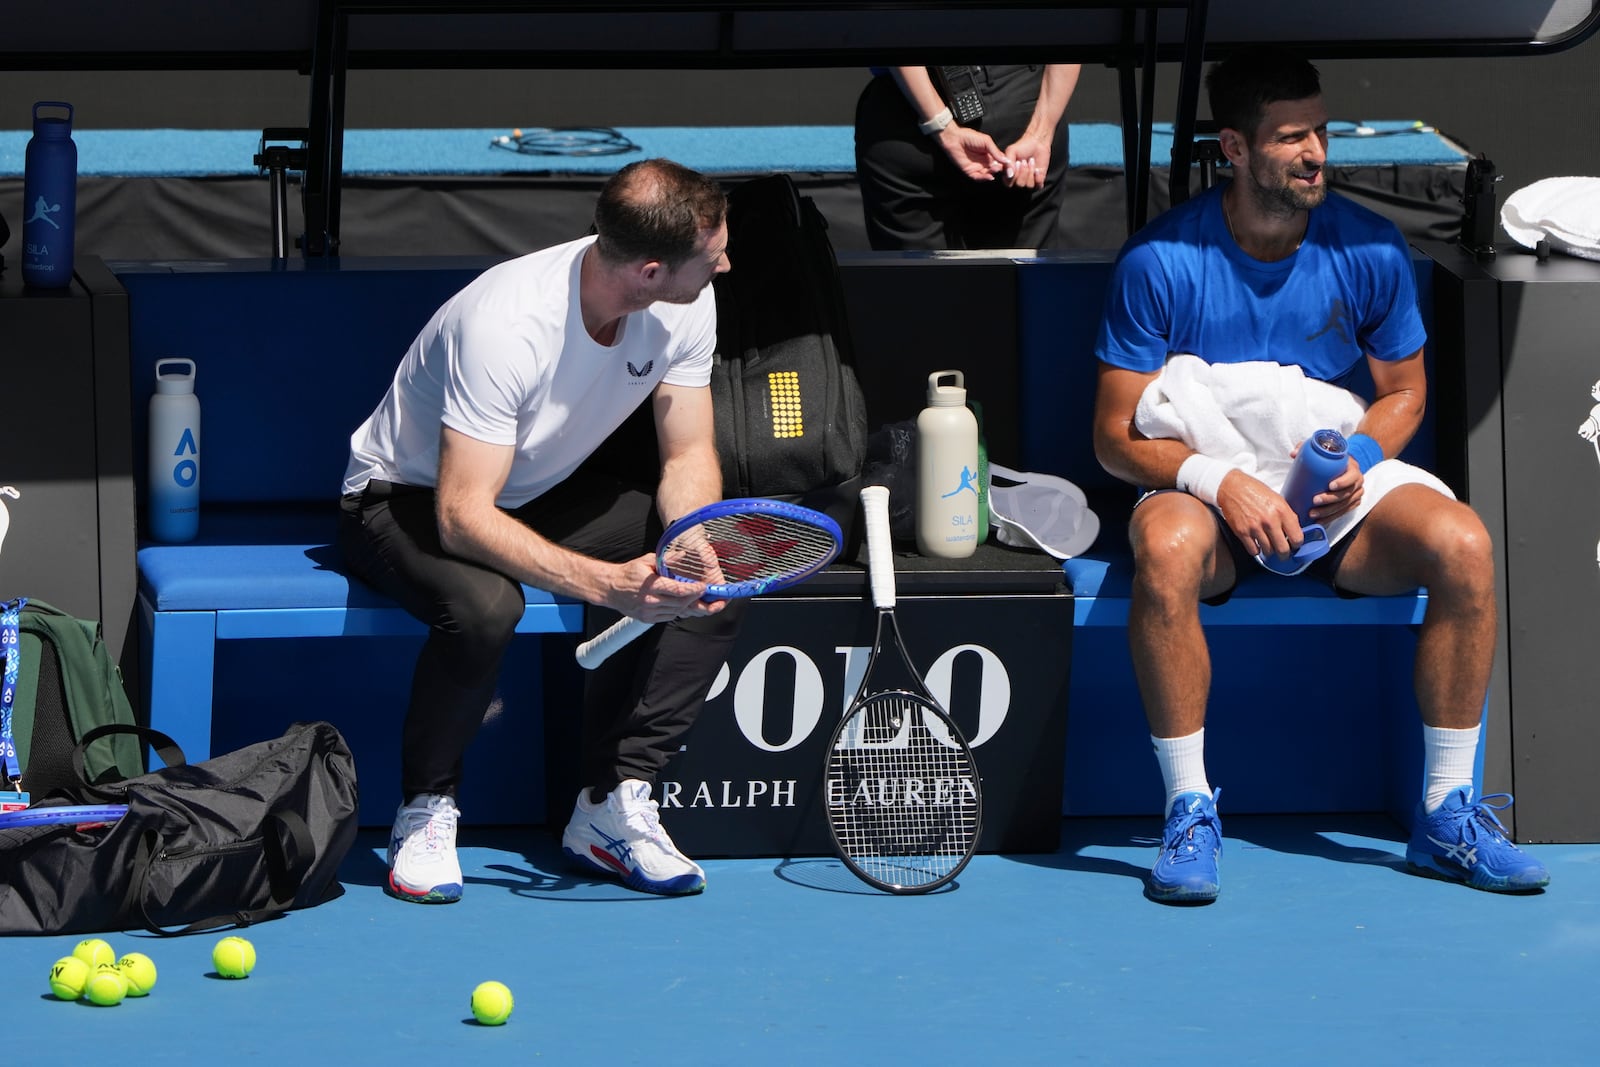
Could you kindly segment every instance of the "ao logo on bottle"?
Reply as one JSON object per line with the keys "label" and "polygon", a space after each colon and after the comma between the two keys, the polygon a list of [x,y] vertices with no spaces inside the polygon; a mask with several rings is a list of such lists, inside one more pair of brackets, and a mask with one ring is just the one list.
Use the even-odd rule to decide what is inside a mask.
{"label": "ao logo on bottle", "polygon": [[[760,650],[741,667],[736,679],[725,663],[709,691],[707,701],[716,699],[731,688],[735,723],[750,745],[767,752],[785,752],[802,744],[820,728],[830,730],[854,697],[867,664],[871,648],[859,646],[836,647],[835,651],[843,660],[843,698],[837,707],[831,708],[822,670],[806,652],[791,645],[777,645]],[[940,703],[949,709],[954,668],[963,657],[975,657],[975,667],[980,671],[978,725],[967,741],[975,749],[997,734],[1004,724],[1010,707],[1012,686],[1003,661],[986,646],[968,643],[949,648],[933,662],[924,681]],[[765,729],[769,675],[778,659],[788,661],[778,668],[786,678],[792,670],[794,689],[788,736],[772,740]],[[951,709],[953,713],[965,714],[969,708]]]}
{"label": "ao logo on bottle", "polygon": [[198,448],[192,427],[184,427],[176,448],[173,454],[177,461],[172,470],[173,481],[181,488],[192,488],[196,483],[199,475],[198,458]]}

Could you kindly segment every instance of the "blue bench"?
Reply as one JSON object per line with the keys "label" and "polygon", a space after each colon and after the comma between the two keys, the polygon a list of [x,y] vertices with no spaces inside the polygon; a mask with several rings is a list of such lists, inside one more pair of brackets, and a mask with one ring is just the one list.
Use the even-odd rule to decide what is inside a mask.
{"label": "blue bench", "polygon": [[[195,358],[203,410],[203,534],[195,544],[141,546],[139,588],[151,719],[196,755],[249,738],[231,721],[282,701],[255,682],[309,654],[288,639],[391,639],[420,635],[421,628],[395,605],[339,572],[334,554],[335,500],[351,431],[377,402],[403,349],[439,303],[487,265],[483,256],[452,260],[292,261],[275,269],[268,261],[192,265],[112,264],[130,294],[136,441],[144,441],[143,413],[157,356]],[[1344,600],[1312,580],[1263,574],[1248,577],[1226,605],[1202,608],[1215,662],[1209,753],[1213,779],[1227,787],[1229,811],[1387,811],[1404,818],[1417,797],[1420,744],[1410,673],[1415,632],[1427,606],[1426,593]],[[1092,455],[1089,428],[1095,373],[1092,347],[1111,256],[1106,253],[1066,253],[995,266],[1016,274],[1016,456],[1007,465],[1069,477],[1087,491],[1104,525],[1096,545],[1063,568],[1075,602],[1063,810],[1068,815],[1142,814],[1155,811],[1158,782],[1125,641],[1132,566],[1124,528],[1133,492],[1104,473]],[[582,628],[582,606],[530,588],[521,633],[570,637]],[[213,715],[217,659],[229,647],[260,649],[260,641],[295,651],[285,665],[258,651],[245,666],[228,661],[229,708]],[[1311,721],[1322,723],[1315,766],[1284,767],[1286,746],[1309,742]],[[396,736],[394,726],[362,707],[339,719],[342,728]],[[1361,668],[1327,676],[1300,652],[1320,641],[1338,650],[1327,662]],[[1427,465],[1434,445],[1430,420],[1406,457]],[[1427,260],[1417,261],[1426,318],[1431,290]],[[925,264],[917,273],[922,296],[941,272]],[[1343,732],[1326,730],[1327,707],[1342,708]],[[372,706],[403,706],[403,697],[362,695]],[[507,817],[528,821],[542,815],[542,800]],[[410,659],[394,656],[391,674],[409,676]],[[544,698],[544,678],[530,678],[531,700]],[[893,361],[877,344],[860,358]],[[326,672],[345,669],[337,651]]]}
{"label": "blue bench", "polygon": [[[216,642],[229,640],[404,636],[424,633],[425,628],[395,603],[339,570],[330,521],[284,522],[282,516],[242,510],[204,517],[202,539],[186,545],[145,544],[138,552],[138,607],[145,644],[152,725],[173,737],[192,761],[211,754]],[[583,623],[582,603],[524,585],[527,603],[518,634],[580,634]]]}
{"label": "blue bench", "polygon": [[[350,434],[379,400],[405,347],[434,309],[484,267],[484,259],[412,262],[407,270],[392,262],[296,263],[276,271],[269,263],[185,264],[112,264],[130,295],[135,441],[143,442],[155,358],[181,353],[195,358],[202,409],[202,515],[200,536],[191,543],[168,545],[141,539],[138,555],[138,607],[151,724],[176,739],[192,761],[211,754],[218,642],[420,635],[426,629],[392,601],[341,572],[335,547],[336,501]],[[527,605],[518,634],[578,634],[584,621],[582,603],[525,586]]]}

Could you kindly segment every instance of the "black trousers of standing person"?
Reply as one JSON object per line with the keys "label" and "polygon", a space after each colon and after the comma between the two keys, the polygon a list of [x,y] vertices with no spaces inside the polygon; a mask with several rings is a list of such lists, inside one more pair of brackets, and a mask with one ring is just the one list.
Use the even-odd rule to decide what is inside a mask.
{"label": "black trousers of standing person", "polygon": [[[874,76],[858,100],[855,121],[856,164],[869,243],[876,250],[1019,248],[1045,248],[1057,245],[1056,232],[1069,156],[1069,134],[1065,111],[1056,129],[1045,183],[1038,189],[1007,188],[1002,179],[976,182],[958,171],[936,139],[918,131],[918,117],[889,73]],[[1042,65],[991,65],[974,68],[985,114],[971,126],[989,135],[1003,151],[1023,133],[1037,101],[1044,72]]]}
{"label": "black trousers of standing person", "polygon": [[[342,499],[339,546],[350,571],[395,600],[430,628],[416,665],[402,735],[402,803],[421,793],[455,795],[462,776],[462,758],[483,720],[495,692],[501,661],[526,604],[519,583],[493,570],[446,554],[439,545],[433,489],[378,482]],[[693,722],[737,632],[744,602],[735,600],[717,615],[658,625],[585,676],[581,766],[583,785],[604,793],[628,777],[653,782]],[[548,539],[586,555],[619,563],[654,550],[662,528],[649,488],[582,468],[566,481],[510,514]]]}

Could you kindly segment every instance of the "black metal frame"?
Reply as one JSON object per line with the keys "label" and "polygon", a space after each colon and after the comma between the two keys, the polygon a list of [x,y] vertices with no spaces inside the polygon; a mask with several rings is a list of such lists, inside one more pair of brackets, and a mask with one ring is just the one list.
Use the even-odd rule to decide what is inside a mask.
{"label": "black metal frame", "polygon": [[[350,69],[592,69],[625,66],[671,69],[725,69],[962,62],[1093,62],[1116,68],[1120,81],[1128,229],[1141,227],[1148,216],[1156,70],[1159,62],[1181,62],[1171,163],[1173,176],[1189,173],[1203,62],[1238,43],[1206,40],[1209,0],[423,0],[296,0],[283,15],[315,23],[309,50],[239,51],[237,35],[216,37],[222,48],[208,52],[201,38],[192,50],[153,51],[134,41],[125,52],[99,41],[86,52],[0,51],[0,69],[296,69],[310,74],[310,106],[303,155],[304,254],[309,257],[338,255],[346,75]],[[740,37],[741,19],[768,16],[818,16],[883,32],[885,18],[925,31],[930,16],[967,15],[1004,28],[1022,18],[1068,11],[1101,12],[1120,26],[1115,39],[1032,39],[1019,31],[1016,43],[979,45],[953,32],[896,48],[866,41],[820,45],[764,39],[758,48]],[[593,47],[489,49],[405,41],[406,47],[351,49],[350,19],[379,15],[443,16],[601,16]],[[1599,3],[1575,26],[1547,41],[1512,38],[1284,41],[1322,59],[1517,56],[1565,51],[1600,30]],[[605,38],[620,16],[716,18],[716,42],[699,48],[621,49]],[[1182,41],[1163,43],[1158,31],[1162,11],[1184,14]],[[1177,177],[1170,190],[1174,203],[1188,197],[1188,182]],[[272,174],[280,174],[286,153],[274,152]]]}
{"label": "black metal frame", "polygon": [[[183,9],[149,11],[140,15],[141,23],[154,25],[164,48],[113,39],[113,44],[91,38],[86,47],[70,50],[0,46],[0,70],[290,70],[308,74],[313,60],[315,26],[326,0],[289,0],[282,5],[283,18],[305,21],[305,46],[251,48],[239,45],[237,32],[192,33],[193,42],[173,41],[163,31],[163,19],[190,17]],[[1561,53],[1585,41],[1600,28],[1599,3],[1578,23],[1555,37],[1493,36],[1442,39],[1323,37],[1313,39],[1283,38],[1280,42],[1323,60],[1511,57]],[[366,49],[349,57],[352,69],[514,69],[537,64],[575,69],[616,63],[617,55],[603,48],[553,57],[524,50],[453,52],[430,47],[388,50]],[[1147,5],[1117,2],[1085,3],[1080,0],[995,0],[991,5],[935,0],[748,0],[715,6],[729,15],[743,11],[837,10],[915,13],[987,8],[998,11],[1085,8],[1117,9]],[[504,13],[540,8],[573,12],[618,11],[709,10],[715,5],[633,0],[620,4],[497,2],[490,1],[476,6]],[[818,64],[816,55],[775,50],[765,52],[766,61],[749,66],[838,65],[883,61],[883,56],[841,52],[838,62]],[[1037,46],[1019,43],[1016,47],[983,50],[988,62],[1028,61],[1017,57],[1038,54]],[[699,57],[652,56],[652,67],[702,67]],[[466,6],[432,0],[409,6],[415,12],[453,13]],[[1162,62],[1181,59],[1181,46],[1167,45],[1159,50]],[[1219,38],[1211,44],[1222,53],[1243,42]],[[1115,67],[1102,50],[1091,59]]]}
{"label": "black metal frame", "polygon": [[[741,50],[735,34],[738,14],[769,12],[828,13],[839,18],[889,12],[963,11],[1093,9],[1121,11],[1123,31],[1110,59],[1120,75],[1125,156],[1137,163],[1124,167],[1129,232],[1141,227],[1147,218],[1156,66],[1161,57],[1158,17],[1163,10],[1184,13],[1179,99],[1177,103],[1171,164],[1175,175],[1189,172],[1204,50],[1207,0],[961,0],[876,0],[864,4],[839,0],[320,0],[313,61],[307,163],[301,190],[306,228],[300,244],[307,258],[338,255],[346,73],[351,68],[350,23],[352,16],[447,14],[455,18],[475,15],[644,14],[717,15],[719,40],[714,48],[682,54],[651,54],[651,59],[710,68],[758,68],[778,66],[829,66],[893,62],[931,63],[950,58],[971,61],[970,46],[959,43],[917,48],[915,57],[842,49],[817,50],[781,49]],[[362,66],[403,67],[425,58],[446,66],[525,67],[544,60],[553,65],[615,65],[619,57],[599,49],[592,53],[436,53],[380,52],[362,56]],[[993,49],[983,48],[983,61],[1063,61],[1083,45],[1069,41],[1036,41],[996,56]],[[1173,182],[1174,202],[1187,196],[1187,182]],[[1135,87],[1134,67],[1143,70],[1142,84]],[[1144,17],[1142,44],[1138,14]]]}

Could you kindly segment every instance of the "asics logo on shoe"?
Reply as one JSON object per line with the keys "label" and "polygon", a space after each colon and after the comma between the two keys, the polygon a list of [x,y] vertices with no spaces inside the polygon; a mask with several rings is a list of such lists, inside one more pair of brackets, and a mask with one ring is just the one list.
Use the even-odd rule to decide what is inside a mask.
{"label": "asics logo on shoe", "polygon": [[1428,835],[1428,840],[1443,851],[1442,859],[1459,863],[1465,867],[1470,867],[1478,863],[1478,848],[1463,842],[1453,844]]}
{"label": "asics logo on shoe", "polygon": [[591,823],[590,827],[604,842],[604,847],[597,845],[590,845],[590,852],[595,858],[623,874],[631,873],[629,865],[632,860],[632,847],[623,839],[609,836],[597,826]]}

